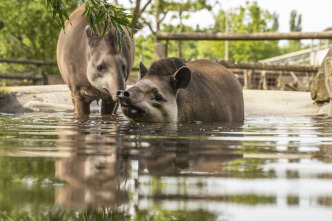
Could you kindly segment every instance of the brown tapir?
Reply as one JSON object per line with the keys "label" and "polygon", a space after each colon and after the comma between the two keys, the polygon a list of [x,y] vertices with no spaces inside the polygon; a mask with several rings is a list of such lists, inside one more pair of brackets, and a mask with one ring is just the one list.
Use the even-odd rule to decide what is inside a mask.
{"label": "brown tapir", "polygon": [[185,63],[180,58],[166,58],[154,62],[148,70],[141,62],[140,69],[141,80],[126,91],[121,90],[116,93],[119,99],[122,107],[122,111],[128,119],[133,121],[160,122],[175,122],[192,121],[215,122],[244,122],[244,104],[242,88],[236,76],[230,71],[221,65],[215,62],[207,60],[198,60]]}
{"label": "brown tapir", "polygon": [[117,91],[125,89],[125,82],[128,77],[132,67],[134,60],[135,51],[134,40],[126,33],[130,48],[127,47],[125,36],[122,40],[122,49],[120,53],[118,52],[114,29],[108,30],[103,39],[97,34],[93,33],[90,26],[88,25],[86,15],[82,17],[86,5],[82,5],[73,12],[70,16],[70,22],[65,22],[65,31],[61,31],[59,37],[57,47],[57,60],[59,69],[62,77],[65,82],[70,88],[75,111],[79,115],[86,115],[90,114],[90,103],[94,100],[102,99],[101,114],[111,114],[116,111],[117,104],[115,101]]}

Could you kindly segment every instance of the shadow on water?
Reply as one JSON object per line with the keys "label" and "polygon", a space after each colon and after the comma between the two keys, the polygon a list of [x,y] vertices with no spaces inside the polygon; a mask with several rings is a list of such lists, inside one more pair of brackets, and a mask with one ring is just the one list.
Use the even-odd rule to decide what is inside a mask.
{"label": "shadow on water", "polygon": [[41,219],[68,220],[278,220],[297,220],[301,211],[302,218],[315,217],[318,221],[331,214],[332,200],[332,149],[332,119],[325,117],[305,117],[247,116],[245,124],[227,124],[192,122],[177,124],[130,124],[122,115],[103,117],[95,115],[85,118],[76,118],[72,115],[62,113],[44,114],[0,115],[0,220],[12,219],[17,220]]}

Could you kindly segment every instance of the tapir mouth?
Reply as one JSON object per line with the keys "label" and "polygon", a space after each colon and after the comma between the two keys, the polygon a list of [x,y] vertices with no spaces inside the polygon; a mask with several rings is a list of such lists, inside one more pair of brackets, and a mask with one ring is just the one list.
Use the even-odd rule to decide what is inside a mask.
{"label": "tapir mouth", "polygon": [[140,108],[133,105],[126,100],[120,99],[121,107],[123,114],[129,118],[136,119],[134,118],[138,118],[146,114],[146,111]]}

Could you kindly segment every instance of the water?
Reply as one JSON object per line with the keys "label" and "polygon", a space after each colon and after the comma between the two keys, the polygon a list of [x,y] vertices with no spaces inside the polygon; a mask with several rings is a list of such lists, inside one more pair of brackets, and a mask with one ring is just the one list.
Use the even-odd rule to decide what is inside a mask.
{"label": "water", "polygon": [[243,124],[205,124],[198,122],[178,124],[131,124],[121,115],[110,117],[102,117],[96,114],[86,118],[76,118],[70,113],[33,113],[20,115],[0,115],[0,220],[198,220],[265,220],[329,220],[332,216],[332,119],[325,117],[302,117],[249,115]]}

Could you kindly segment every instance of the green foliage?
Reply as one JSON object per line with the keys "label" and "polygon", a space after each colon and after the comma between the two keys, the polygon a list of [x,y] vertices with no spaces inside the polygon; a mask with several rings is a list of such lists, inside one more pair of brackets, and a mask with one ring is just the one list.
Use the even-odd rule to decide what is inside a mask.
{"label": "green foliage", "polygon": [[[240,6],[240,7],[233,9],[228,13],[229,18],[228,21],[229,32],[234,33],[243,33],[266,32],[272,32],[277,31],[278,25],[278,15],[261,9],[256,2],[251,3],[247,2],[245,7]],[[229,41],[229,60],[240,61],[257,61],[266,58],[278,55],[280,54],[280,52],[277,41]],[[198,43],[199,57],[210,59],[223,59],[225,54],[225,41],[202,41]],[[214,32],[225,32],[226,14],[224,10],[220,10],[216,18],[215,25],[212,30]]]}
{"label": "green foliage", "polygon": [[155,39],[156,39],[154,35],[151,34],[147,36],[141,36],[143,35],[138,36],[135,38],[136,52],[134,67],[138,67],[139,65],[139,61],[142,61],[147,67],[151,65],[154,60],[154,47]]}
{"label": "green foliage", "polygon": [[[70,19],[69,18],[68,14],[66,11],[63,7],[63,5],[62,0],[46,0],[47,2],[47,7],[50,7],[52,10],[52,14],[54,19],[60,24],[63,29],[65,28],[65,21]],[[69,1],[67,0],[65,0],[68,5]],[[57,16],[58,14],[58,18]]]}
{"label": "green foliage", "polygon": [[[133,28],[129,20],[132,16],[126,13],[125,9],[116,7],[107,3],[107,0],[86,0],[85,10],[83,15],[87,14],[87,21],[92,28],[95,33],[97,33],[97,29],[102,38],[104,36],[108,28],[114,27],[118,44],[119,50],[121,52],[121,40],[124,35],[126,37],[125,32],[122,26],[126,28],[130,36],[133,37]],[[68,14],[63,6],[63,0],[47,0],[47,7],[51,8],[53,17],[60,24],[63,29],[65,29],[64,25],[66,20],[70,20]],[[130,47],[128,41],[127,36],[126,38],[128,47]],[[69,4],[69,0],[65,0],[66,3]]]}
{"label": "green foliage", "polygon": [[[257,2],[247,3],[245,7],[240,7],[233,9],[228,13],[229,19],[229,32],[236,33],[270,32],[277,31],[278,25],[278,15],[262,9],[258,6]],[[256,61],[270,57],[275,56],[280,54],[280,50],[278,45],[278,41],[229,41],[229,59],[237,61]],[[181,41],[182,57],[186,59],[198,59],[198,58],[215,60],[224,59],[225,53],[225,41]],[[154,45],[153,36],[149,35],[146,37],[139,36],[136,40],[136,56],[144,60],[148,60],[148,64],[153,61]],[[218,14],[215,17],[215,25],[211,28],[203,30],[193,30],[193,28],[186,26],[181,27],[183,32],[203,31],[206,32],[225,32],[225,28],[226,14],[224,10],[220,10]],[[179,46],[177,41],[168,41],[168,56],[178,56],[178,50]],[[178,32],[180,25],[175,26],[169,24],[165,24],[160,31],[165,32]],[[145,42],[143,46],[139,46],[141,42]]]}
{"label": "green foliage", "polygon": [[[301,14],[297,14],[297,12],[296,10],[292,10],[290,16],[290,31],[293,32],[301,32],[302,28],[301,26],[302,18]],[[286,54],[287,53],[297,51],[301,49],[301,44],[300,40],[290,40],[289,43],[288,47],[284,50]]]}
{"label": "green foliage", "polygon": [[0,84],[0,96],[3,95],[8,95],[10,92],[11,91],[7,88],[5,83],[1,83],[3,84]]}
{"label": "green foliage", "polygon": [[[61,27],[58,26],[45,6],[45,0],[35,0],[33,1],[0,1],[0,9],[1,19],[4,24],[4,28],[0,30],[0,57],[21,59],[56,61],[56,48],[57,40]],[[1,73],[11,73],[20,72],[35,71],[35,66],[29,66],[0,64]],[[57,67],[43,67],[43,72],[48,73],[58,73]],[[71,1],[71,5],[66,5],[66,9],[69,11],[77,7],[77,3],[73,3],[76,1]]]}
{"label": "green foliage", "polygon": [[218,220],[218,218],[216,214],[206,211],[201,209],[188,211],[178,210],[165,210],[160,208],[156,206],[155,208],[149,210],[141,210],[137,211],[137,214],[134,220],[137,221],[155,221],[153,220],[164,221],[172,220],[181,221],[211,221]]}
{"label": "green foliage", "polygon": [[301,14],[297,15],[297,11],[296,10],[292,10],[291,12],[290,19],[290,31],[293,32],[301,32],[302,29],[301,24],[302,20],[302,16]]}
{"label": "green foliage", "polygon": [[[85,7],[85,11],[83,15],[87,14],[87,20],[90,25],[96,34],[97,33],[97,29],[102,38],[105,34],[108,28],[114,27],[115,29],[116,38],[118,43],[119,51],[121,51],[121,40],[124,35],[127,41],[127,45],[130,49],[130,46],[127,37],[124,30],[122,26],[126,28],[130,36],[133,37],[133,28],[128,18],[132,18],[131,14],[127,14],[123,8],[118,8],[114,6],[107,3],[107,0],[87,0]],[[103,24],[103,29],[102,31],[101,24]]]}
{"label": "green foliage", "polygon": [[4,212],[0,211],[0,221],[28,221],[26,220],[33,221],[68,221],[66,220],[75,221],[121,221],[132,220],[130,214],[123,212],[113,211],[109,208],[103,208],[99,209],[93,208],[89,208],[85,210],[80,210],[68,209],[57,206],[42,206],[31,209],[28,209],[5,211]]}
{"label": "green foliage", "polygon": [[[198,52],[197,48],[198,42],[196,41],[182,41],[181,44],[182,53],[181,53],[183,58],[194,59],[198,58]],[[169,41],[168,44],[168,56],[171,57],[178,57],[178,53],[179,49],[178,41]],[[162,33],[163,32],[178,32],[176,31],[180,28],[179,26],[167,25],[163,25]],[[187,26],[183,26],[182,29],[183,32],[194,32],[193,28]]]}

